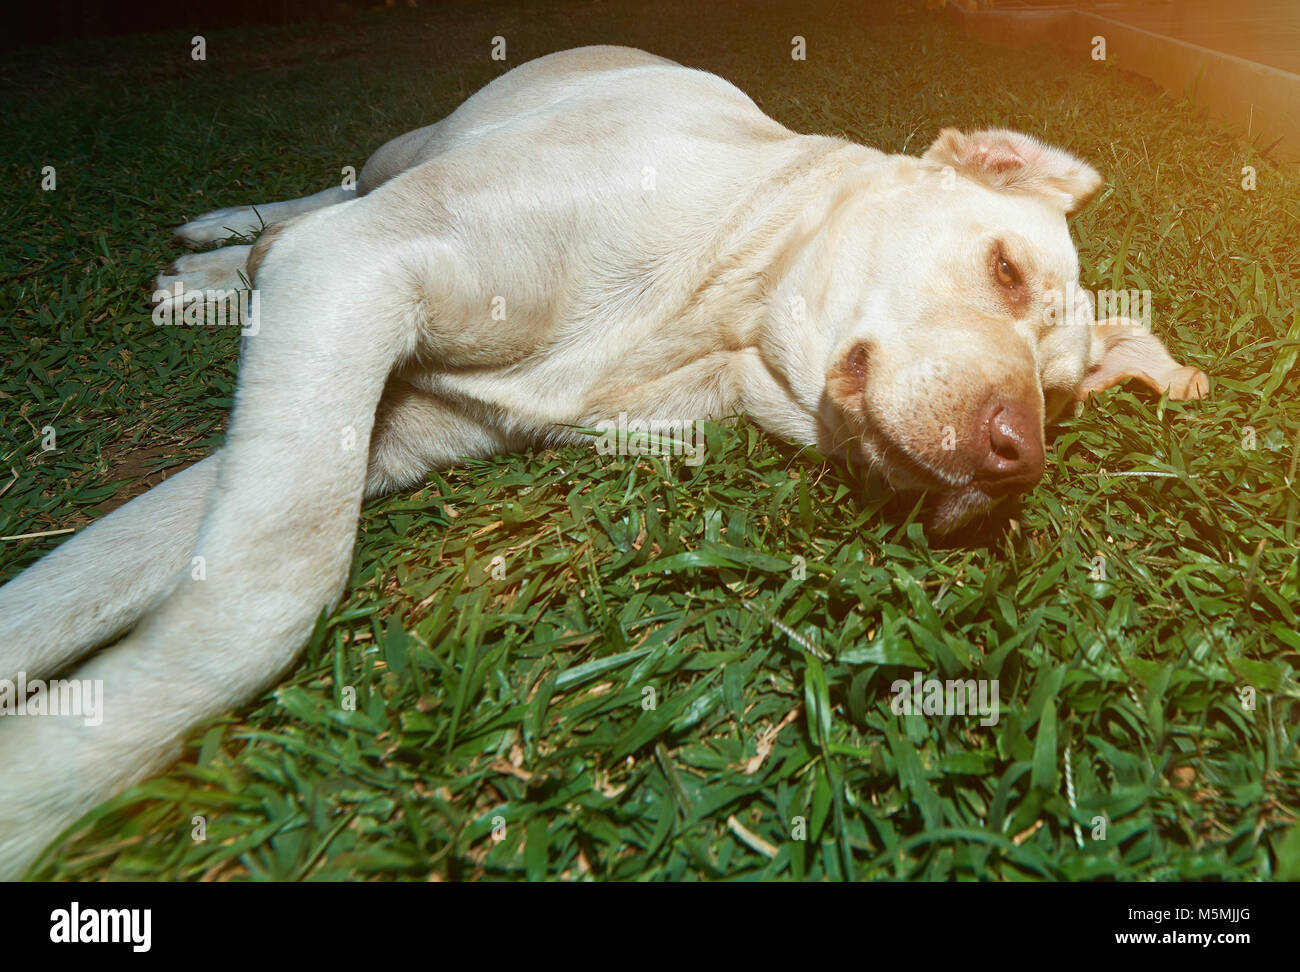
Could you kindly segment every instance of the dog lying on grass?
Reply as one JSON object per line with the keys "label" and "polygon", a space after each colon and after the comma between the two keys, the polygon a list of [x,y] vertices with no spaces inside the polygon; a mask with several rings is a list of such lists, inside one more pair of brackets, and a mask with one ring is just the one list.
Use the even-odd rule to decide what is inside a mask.
{"label": "dog lying on grass", "polygon": [[177,280],[188,290],[238,289],[246,277],[260,298],[258,327],[244,338],[234,410],[224,448],[94,524],[0,589],[0,679],[50,677],[119,638],[70,677],[103,682],[102,725],[67,716],[0,720],[0,876],[16,877],[51,839],[91,807],[174,761],[189,728],[247,702],[287,673],[321,613],[341,597],[362,499],[419,483],[429,469],[471,457],[584,439],[579,431],[623,413],[643,419],[708,419],[744,412],[773,434],[875,466],[898,490],[926,490],[934,500],[928,525],[942,533],[1035,484],[1044,470],[1044,426],[1070,401],[1134,376],[1172,398],[1202,397],[1209,385],[1201,371],[1175,363],[1155,336],[1130,320],[1095,322],[1090,308],[1062,301],[1080,275],[1066,220],[1100,187],[1100,175],[1080,160],[1016,132],[945,130],[921,158],[887,154],[831,137],[797,135],[769,118],[728,81],[630,48],[592,47],[541,57],[497,79],[440,122],[390,141],[368,160],[354,189],[334,188],[299,200],[216,211],[178,228],[178,237],[200,245],[267,228],[258,241],[180,258],[157,282],[159,301],[175,300]]}

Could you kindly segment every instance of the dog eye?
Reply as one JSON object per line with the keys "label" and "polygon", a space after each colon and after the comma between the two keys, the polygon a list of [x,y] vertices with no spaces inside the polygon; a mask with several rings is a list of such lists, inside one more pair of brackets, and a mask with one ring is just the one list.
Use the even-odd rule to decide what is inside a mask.
{"label": "dog eye", "polygon": [[1017,268],[1003,256],[998,255],[995,264],[995,271],[999,283],[1008,288],[1014,288],[1020,285],[1021,276]]}

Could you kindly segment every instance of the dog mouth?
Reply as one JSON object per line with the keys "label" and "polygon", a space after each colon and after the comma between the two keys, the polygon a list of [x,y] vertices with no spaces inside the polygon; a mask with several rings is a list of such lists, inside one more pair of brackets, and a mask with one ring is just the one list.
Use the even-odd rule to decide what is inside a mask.
{"label": "dog mouth", "polygon": [[957,530],[976,518],[989,512],[1013,494],[996,492],[970,476],[956,482],[942,472],[931,469],[912,459],[915,470],[909,470],[911,482],[894,484],[901,492],[924,493],[927,498],[921,514],[927,531],[935,535],[943,535]]}
{"label": "dog mouth", "polygon": [[[954,532],[1005,502],[1030,491],[1042,476],[1044,452],[1041,425],[1035,409],[1017,409],[1002,398],[995,398],[976,412],[984,414],[984,422],[973,423],[967,436],[988,446],[974,456],[966,440],[955,440],[954,447],[940,454],[916,452],[866,403],[855,402],[856,408],[840,410],[837,439],[841,456],[846,448],[851,462],[891,491],[901,494],[926,494],[920,513],[927,532],[937,536]],[[1006,411],[1019,421],[1001,422]]]}
{"label": "dog mouth", "polygon": [[954,531],[964,526],[977,517],[988,513],[1001,503],[1006,497],[991,496],[976,487],[971,487],[966,489],[939,494],[926,515],[925,524],[928,530],[936,535],[943,535]]}
{"label": "dog mouth", "polygon": [[[971,418],[958,425],[963,431],[959,438],[950,426],[945,429],[949,437],[941,453],[936,449],[917,451],[871,408],[869,402],[849,416],[841,431],[850,433],[854,442],[853,455],[895,492],[927,494],[921,511],[927,531],[939,535],[953,532],[1008,500],[1029,492],[1044,474],[1045,438],[1039,409],[1019,398],[990,393],[989,400],[969,410]],[[915,439],[916,430],[906,433]]]}
{"label": "dog mouth", "polygon": [[852,432],[853,446],[851,453],[853,460],[877,472],[891,488],[898,491],[915,492],[923,491],[935,494],[961,493],[975,485],[975,478],[971,473],[942,468],[915,454],[873,421],[858,422]]}
{"label": "dog mouth", "polygon": [[959,472],[934,466],[871,426],[859,430],[855,459],[880,476],[887,487],[898,493],[927,494],[921,517],[928,533],[939,536],[956,531],[1018,493],[1005,490],[984,481],[971,472]]}

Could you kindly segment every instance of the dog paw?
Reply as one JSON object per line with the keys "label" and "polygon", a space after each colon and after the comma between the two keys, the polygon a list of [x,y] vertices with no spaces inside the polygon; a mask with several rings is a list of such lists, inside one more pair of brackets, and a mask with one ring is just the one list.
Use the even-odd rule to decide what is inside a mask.
{"label": "dog paw", "polygon": [[164,303],[172,297],[159,294],[175,294],[175,285],[179,282],[183,291],[216,290],[237,290],[249,286],[242,276],[252,247],[248,245],[226,246],[206,253],[183,255],[174,260],[154,281],[154,303]]}
{"label": "dog paw", "polygon": [[232,237],[254,236],[261,231],[265,224],[254,206],[241,206],[215,210],[177,227],[173,231],[174,236],[187,243],[197,245],[223,241]]}

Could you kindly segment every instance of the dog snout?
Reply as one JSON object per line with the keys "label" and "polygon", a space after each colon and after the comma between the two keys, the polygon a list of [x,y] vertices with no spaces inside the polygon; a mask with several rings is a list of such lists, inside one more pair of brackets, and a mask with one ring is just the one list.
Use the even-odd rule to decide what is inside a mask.
{"label": "dog snout", "polygon": [[983,411],[974,440],[977,454],[974,458],[977,482],[992,495],[1004,495],[1027,492],[1041,477],[1044,470],[1044,451],[1041,425],[1036,410],[1012,400],[996,399]]}

